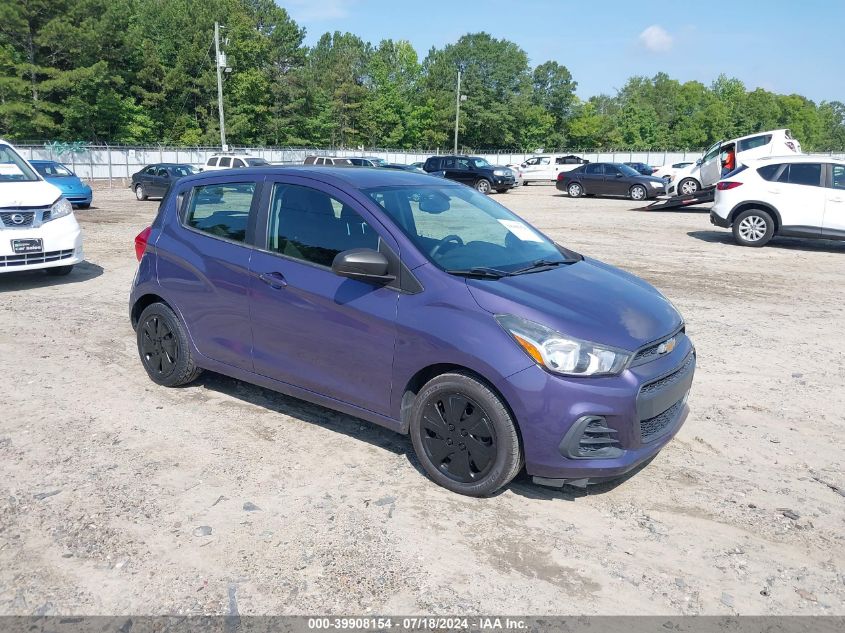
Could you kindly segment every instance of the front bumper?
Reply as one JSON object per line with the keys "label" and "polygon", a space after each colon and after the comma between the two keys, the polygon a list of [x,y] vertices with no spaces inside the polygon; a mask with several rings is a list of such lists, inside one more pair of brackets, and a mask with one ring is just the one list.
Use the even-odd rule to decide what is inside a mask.
{"label": "front bumper", "polygon": [[[81,262],[84,258],[82,232],[73,214],[46,222],[39,226],[20,229],[0,228],[0,273],[40,269],[71,265]],[[19,239],[42,239],[43,250],[39,253],[15,254],[11,242]]]}
{"label": "front bumper", "polygon": [[516,182],[514,176],[494,176],[493,178],[492,187],[495,189],[508,189],[512,188],[516,186]]}
{"label": "front bumper", "polygon": [[[588,379],[566,378],[554,375],[535,365],[509,377],[502,390],[518,421],[522,434],[527,472],[543,484],[558,485],[565,483],[586,484],[619,477],[638,467],[658,453],[674,436],[683,424],[689,412],[686,402],[695,369],[695,351],[690,340],[679,332],[675,349],[671,352],[631,367],[618,377]],[[586,418],[599,418],[618,449],[612,457],[572,456],[572,429]]]}
{"label": "front bumper", "polygon": [[93,198],[93,193],[90,191],[67,192],[63,192],[63,196],[74,206],[83,205],[91,205]]}

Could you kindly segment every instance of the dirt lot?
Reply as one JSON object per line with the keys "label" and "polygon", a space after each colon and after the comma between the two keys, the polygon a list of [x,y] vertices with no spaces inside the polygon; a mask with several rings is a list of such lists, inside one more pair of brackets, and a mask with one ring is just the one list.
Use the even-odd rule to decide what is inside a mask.
{"label": "dirt lot", "polygon": [[711,227],[705,209],[685,212],[639,213],[625,200],[567,199],[548,186],[533,186],[496,197],[564,244],[637,273],[663,290],[683,312],[699,353],[699,369],[690,400],[692,413],[678,436],[645,470],[618,485],[558,491],[533,486],[524,475],[497,497],[478,500],[456,496],[427,481],[415,464],[409,440],[376,426],[221,376],[205,374],[194,386],[170,391],[150,383],[140,365],[127,315],[127,296],[136,264],[131,240],[153,217],[157,202],[137,203],[126,190],[98,191],[91,210],[80,212],[88,261],[63,280],[21,273],[0,276],[0,355],[5,381],[0,400],[0,614],[320,613],[707,614],[845,614],[845,473],[842,468],[845,400],[845,244],[780,239],[758,251],[734,246],[727,231]]}

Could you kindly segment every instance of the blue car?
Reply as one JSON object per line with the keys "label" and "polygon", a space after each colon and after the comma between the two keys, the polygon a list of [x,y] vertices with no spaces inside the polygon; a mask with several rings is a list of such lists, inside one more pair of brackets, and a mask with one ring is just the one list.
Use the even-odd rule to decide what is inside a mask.
{"label": "blue car", "polygon": [[[142,364],[153,382],[169,387],[191,383],[204,368],[341,411],[409,435],[420,464],[431,479],[450,490],[472,496],[492,495],[524,468],[538,484],[582,486],[626,475],[658,454],[684,423],[696,359],[680,313],[654,288],[631,274],[563,248],[486,195],[446,179],[391,169],[345,169],[319,166],[211,171],[178,179],[165,195],[154,222],[137,236],[135,246],[140,263],[130,296],[131,319]],[[328,438],[325,453],[334,454]]]}
{"label": "blue car", "polygon": [[75,207],[85,209],[89,208],[92,202],[92,189],[79,178],[76,174],[63,164],[54,161],[44,160],[31,160],[30,163],[45,180],[59,188],[66,199]]}

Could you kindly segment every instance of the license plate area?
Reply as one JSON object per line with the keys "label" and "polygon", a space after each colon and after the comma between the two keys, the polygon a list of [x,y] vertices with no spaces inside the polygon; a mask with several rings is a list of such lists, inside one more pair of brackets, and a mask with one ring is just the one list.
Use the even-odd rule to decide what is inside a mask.
{"label": "license plate area", "polygon": [[15,254],[24,254],[39,253],[43,252],[43,242],[41,238],[34,239],[15,239],[11,240],[12,249]]}

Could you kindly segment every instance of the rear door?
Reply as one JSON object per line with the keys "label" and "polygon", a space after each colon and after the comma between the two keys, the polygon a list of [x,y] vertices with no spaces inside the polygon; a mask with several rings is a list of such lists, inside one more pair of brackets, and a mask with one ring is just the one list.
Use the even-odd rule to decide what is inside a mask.
{"label": "rear door", "polygon": [[822,163],[786,163],[774,177],[774,181],[766,183],[767,190],[773,203],[781,216],[781,232],[810,237],[820,237],[825,213],[826,188],[822,187]]}
{"label": "rear door", "polygon": [[595,194],[600,194],[605,193],[605,186],[603,181],[604,173],[603,164],[588,164],[580,174],[580,179],[583,187],[586,193]]}
{"label": "rear door", "polygon": [[149,195],[158,196],[163,196],[169,187],[170,181],[170,176],[167,167],[158,167],[155,172],[154,176],[152,177],[148,191]]}
{"label": "rear door", "polygon": [[262,241],[252,260],[251,309],[255,346],[254,355],[255,371],[262,375],[384,415],[389,414],[393,358],[399,292],[392,288],[341,277],[332,273],[331,264],[337,253],[354,248],[389,249],[398,255],[398,247],[392,238],[356,200],[336,188],[304,178],[281,176],[268,181],[262,205]]}
{"label": "rear door", "polygon": [[833,163],[825,165],[827,172],[825,192],[826,197],[823,230],[823,236],[841,239],[845,239],[845,165]]}
{"label": "rear door", "polygon": [[236,178],[230,175],[200,181],[178,198],[182,200],[177,222],[165,221],[161,235],[156,243],[158,277],[167,297],[181,314],[196,348],[202,355],[224,364],[248,370],[252,369],[252,334],[247,296],[250,277],[249,269],[260,183],[251,178]]}

